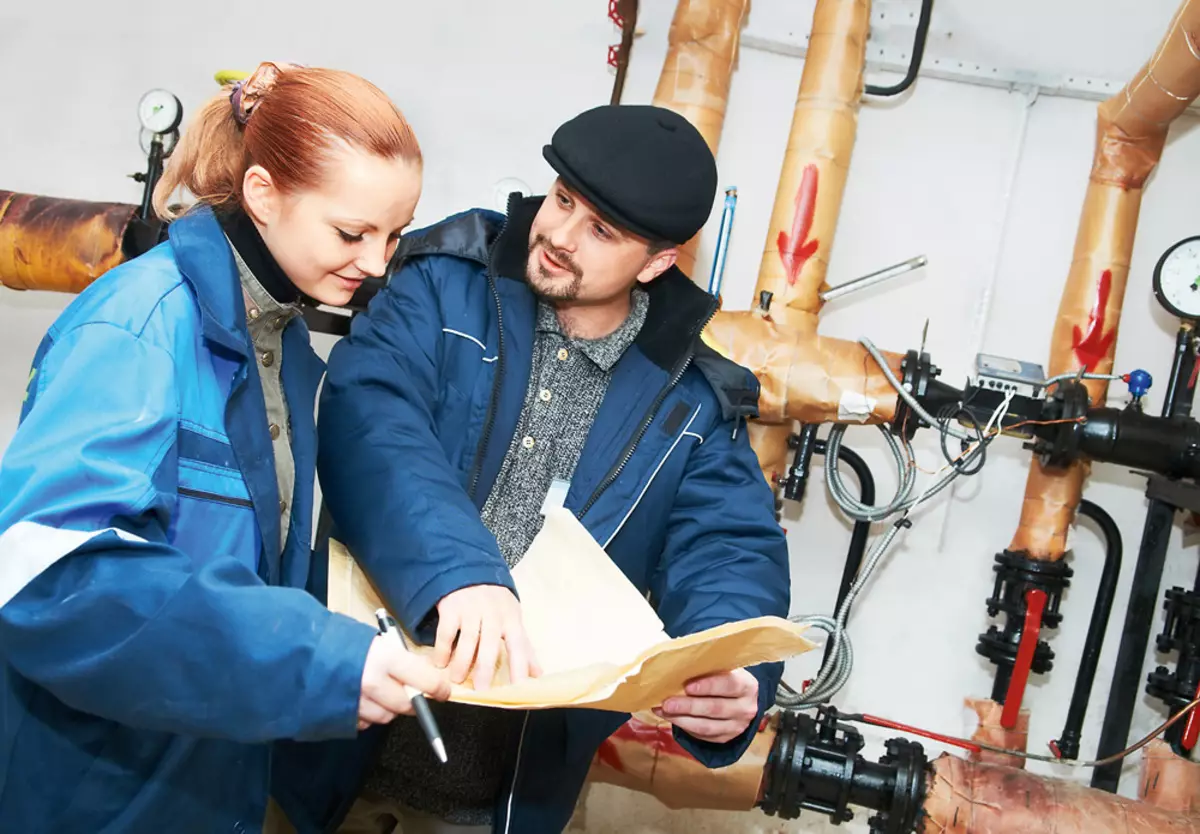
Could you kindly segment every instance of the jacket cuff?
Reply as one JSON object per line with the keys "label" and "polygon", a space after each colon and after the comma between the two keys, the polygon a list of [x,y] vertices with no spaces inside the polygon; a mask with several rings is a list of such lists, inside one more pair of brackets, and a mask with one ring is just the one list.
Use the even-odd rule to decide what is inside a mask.
{"label": "jacket cuff", "polygon": [[378,631],[368,625],[342,615],[330,612],[323,631],[314,651],[306,681],[303,716],[296,740],[313,741],[338,738],[353,738],[356,734],[363,673],[368,651]]}
{"label": "jacket cuff", "polygon": [[774,704],[777,688],[782,675],[783,663],[771,663],[746,668],[758,680],[758,710],[755,717],[740,735],[724,743],[718,743],[697,739],[676,726],[672,727],[674,737],[681,747],[707,768],[714,769],[730,766],[740,760],[756,736],[763,717],[768,709]]}
{"label": "jacket cuff", "polygon": [[448,595],[463,588],[480,585],[495,585],[506,587],[516,595],[516,591],[511,574],[502,561],[499,566],[477,564],[452,568],[441,573],[404,602],[396,613],[400,616],[407,630],[421,643],[428,644],[433,642],[436,631],[437,616],[436,607],[439,601]]}

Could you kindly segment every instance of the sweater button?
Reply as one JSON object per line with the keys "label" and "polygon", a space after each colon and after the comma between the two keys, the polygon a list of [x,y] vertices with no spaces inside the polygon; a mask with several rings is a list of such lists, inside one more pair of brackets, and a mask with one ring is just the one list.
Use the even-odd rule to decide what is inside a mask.
{"label": "sweater button", "polygon": [[557,353],[557,357],[559,361],[565,361],[569,358],[569,353],[566,348],[560,348]]}
{"label": "sweater button", "polygon": [[534,438],[531,436],[525,436],[522,441],[522,444],[525,449],[532,449],[535,444]]}

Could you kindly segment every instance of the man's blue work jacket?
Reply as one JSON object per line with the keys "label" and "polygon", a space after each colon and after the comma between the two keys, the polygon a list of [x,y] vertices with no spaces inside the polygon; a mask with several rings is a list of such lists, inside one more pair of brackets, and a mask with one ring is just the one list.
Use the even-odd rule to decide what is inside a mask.
{"label": "man's blue work jacket", "polygon": [[[453,591],[476,584],[513,585],[509,571],[480,515],[519,421],[531,372],[537,301],[524,279],[530,227],[541,198],[511,201],[508,216],[474,210],[405,237],[390,281],[332,352],[319,410],[319,477],[335,528],[407,627],[430,638],[437,601]],[[790,592],[787,550],[773,501],[747,437],[746,418],[756,414],[758,383],[750,372],[709,350],[698,336],[717,308],[715,300],[673,268],[648,285],[650,305],[640,336],[617,364],[571,481],[565,503],[636,587],[648,594],[669,634],[676,636],[747,618],[788,614]],[[597,747],[629,716],[610,712],[576,709],[529,712],[507,763],[508,787],[497,799],[495,828],[501,832],[554,832],[566,826]],[[279,792],[301,831],[334,825],[357,793],[372,744],[345,745],[337,768],[343,791],[331,799],[320,792],[329,777],[307,745],[292,745],[289,771],[299,782]],[[756,721],[742,736],[726,744],[707,743],[675,730],[680,744],[711,768],[738,760],[755,733]],[[759,714],[773,703],[782,664],[753,668],[759,683]]]}

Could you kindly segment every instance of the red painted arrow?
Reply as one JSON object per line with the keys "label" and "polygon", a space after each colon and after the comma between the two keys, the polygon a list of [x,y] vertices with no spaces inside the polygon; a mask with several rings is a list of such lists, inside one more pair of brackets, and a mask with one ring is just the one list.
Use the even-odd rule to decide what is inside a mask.
{"label": "red painted arrow", "polygon": [[790,285],[794,285],[805,264],[816,252],[819,246],[819,240],[806,240],[811,230],[815,213],[818,188],[819,172],[815,164],[810,164],[805,167],[800,185],[795,196],[795,212],[790,235],[782,230],[777,237],[777,247]]}
{"label": "red painted arrow", "polygon": [[1104,328],[1107,311],[1107,304],[1111,293],[1112,275],[1111,270],[1106,270],[1102,273],[1097,289],[1097,298],[1089,317],[1086,333],[1082,331],[1078,325],[1073,328],[1073,349],[1077,359],[1083,366],[1085,371],[1090,372],[1105,358],[1115,339],[1115,331],[1111,330],[1106,334]]}

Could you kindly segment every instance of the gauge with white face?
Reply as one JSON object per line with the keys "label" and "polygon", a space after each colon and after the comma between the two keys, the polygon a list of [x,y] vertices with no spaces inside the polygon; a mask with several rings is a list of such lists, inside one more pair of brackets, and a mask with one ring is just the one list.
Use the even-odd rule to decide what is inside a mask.
{"label": "gauge with white face", "polygon": [[1153,276],[1153,286],[1157,299],[1167,311],[1182,319],[1200,320],[1200,236],[1195,236],[1180,241],[1167,250],[1159,260]]}
{"label": "gauge with white face", "polygon": [[139,103],[138,108],[139,120],[144,128],[153,133],[164,134],[174,131],[180,124],[182,117],[182,106],[179,100],[170,92],[160,89],[153,89],[144,94]]}

